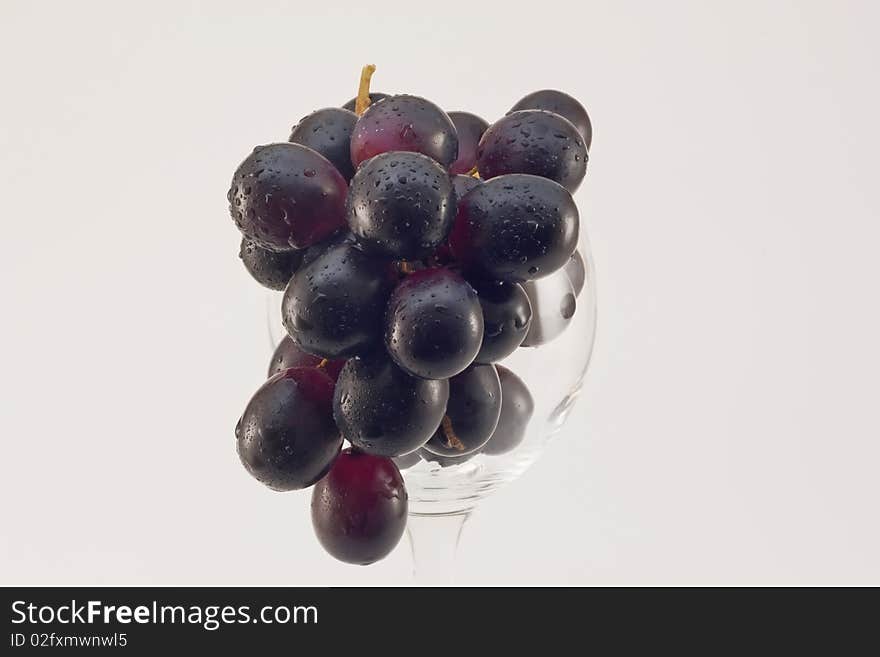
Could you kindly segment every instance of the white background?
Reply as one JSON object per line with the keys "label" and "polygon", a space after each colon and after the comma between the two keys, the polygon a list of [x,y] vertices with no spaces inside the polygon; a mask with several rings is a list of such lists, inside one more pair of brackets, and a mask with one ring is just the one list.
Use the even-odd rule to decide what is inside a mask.
{"label": "white background", "polygon": [[593,244],[599,281],[600,323],[594,366],[567,432],[525,476],[484,503],[465,529],[458,568],[459,583],[701,584],[880,583],[878,380],[880,200],[877,4],[869,2],[470,2],[126,3],[2,2],[0,6],[0,214],[2,220],[0,374],[0,583],[405,584],[410,561],[405,542],[388,560],[371,568],[345,567],[324,554],[311,534],[307,494],[274,495],[248,479],[235,456],[232,427],[265,368],[264,296],[239,265],[237,232],[227,214],[225,195],[233,169],[255,144],[286,139],[291,125],[314,108],[340,104],[354,95],[360,65],[377,63],[374,89],[423,94],[448,109],[467,109],[494,120],[531,89],[556,86],[584,100],[596,129],[588,178],[578,198]]}

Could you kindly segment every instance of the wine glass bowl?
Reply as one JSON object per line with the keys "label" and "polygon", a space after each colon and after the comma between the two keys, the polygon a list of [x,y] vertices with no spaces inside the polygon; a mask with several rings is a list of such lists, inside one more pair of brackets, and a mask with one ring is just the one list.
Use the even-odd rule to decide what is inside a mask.
{"label": "wine glass bowl", "polygon": [[[588,236],[582,225],[578,249],[582,262],[583,282],[568,266],[546,277],[525,284],[532,307],[532,322],[525,344],[497,364],[511,372],[524,383],[533,401],[533,412],[525,427],[520,427],[522,438],[496,433],[485,447],[475,453],[456,458],[435,456],[423,450],[395,459],[404,477],[409,497],[409,511],[411,515],[432,516],[467,514],[481,500],[503,485],[517,478],[534,463],[555,435],[561,430],[580,391],[591,358],[596,328],[596,299],[595,276]],[[267,319],[270,345],[273,350],[284,335],[280,314],[280,294],[272,292],[267,295]],[[512,438],[517,441],[515,447],[502,452],[497,443]]]}

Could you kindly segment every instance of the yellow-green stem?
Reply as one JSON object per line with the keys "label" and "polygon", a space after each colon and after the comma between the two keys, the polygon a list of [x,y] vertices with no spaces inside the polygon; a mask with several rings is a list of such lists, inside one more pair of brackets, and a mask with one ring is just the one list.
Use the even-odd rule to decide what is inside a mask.
{"label": "yellow-green stem", "polygon": [[365,65],[362,70],[359,85],[358,93],[355,104],[355,114],[362,115],[371,104],[370,95],[370,84],[371,78],[376,69],[376,65]]}

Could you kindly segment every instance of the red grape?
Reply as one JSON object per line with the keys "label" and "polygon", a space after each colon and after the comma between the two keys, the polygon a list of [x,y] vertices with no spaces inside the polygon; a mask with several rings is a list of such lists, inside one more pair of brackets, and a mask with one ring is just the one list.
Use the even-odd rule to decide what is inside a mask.
{"label": "red grape", "polygon": [[408,498],[403,480],[398,469],[390,458],[374,456],[356,450],[346,449],[339,456],[325,477],[318,482],[313,491],[311,506],[311,513],[314,530],[321,545],[334,557],[347,563],[367,565],[386,557],[398,544],[406,525]]}
{"label": "red grape", "polygon": [[432,158],[445,167],[449,167],[458,155],[458,140],[454,124],[438,106],[423,98],[407,95],[396,95],[368,107],[355,125],[351,140],[351,158],[355,167],[378,154],[395,151],[419,152]]}

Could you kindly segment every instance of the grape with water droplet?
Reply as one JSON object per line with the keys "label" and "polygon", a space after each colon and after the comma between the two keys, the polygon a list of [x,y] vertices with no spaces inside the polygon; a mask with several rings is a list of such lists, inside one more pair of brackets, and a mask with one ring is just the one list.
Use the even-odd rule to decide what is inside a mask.
{"label": "grape with water droplet", "polygon": [[452,183],[446,171],[436,161],[418,153],[391,152],[378,155],[361,166],[351,182],[346,209],[348,227],[358,242],[369,252],[400,259],[414,259],[427,256],[446,240],[456,213],[456,200]]}
{"label": "grape with water droplet", "polygon": [[583,138],[587,149],[591,147],[592,135],[592,125],[587,111],[580,102],[571,96],[563,92],[555,90],[540,90],[524,97],[513,106],[510,113],[517,111],[533,109],[548,111],[562,116],[573,124]]}
{"label": "grape with water droplet", "polygon": [[403,369],[412,375],[428,379],[445,379],[461,372],[473,362],[481,346],[484,328],[482,311],[476,291],[459,275],[446,268],[431,268],[412,273],[399,283],[391,295],[386,315],[385,344],[393,360]]}
{"label": "grape with water droplet", "polygon": [[[586,240],[578,247],[580,217],[572,196],[585,176],[593,127],[584,107],[568,94],[547,89],[527,95],[493,126],[469,111],[448,113],[422,97],[370,92],[373,65],[362,70],[358,95],[343,107],[324,108],[307,115],[292,129],[288,142],[257,147],[236,170],[227,197],[231,216],[243,234],[240,255],[252,277],[267,288],[284,291],[280,306],[285,335],[272,355],[267,380],[252,397],[235,429],[237,450],[245,469],[272,490],[294,490],[314,484],[311,517],[318,540],[332,556],[349,563],[368,564],[386,556],[399,543],[410,501],[400,470],[415,490],[416,513],[464,513],[489,490],[518,474],[536,453],[534,417],[550,428],[560,426],[581,382],[573,378],[591,349],[594,310]],[[553,370],[532,395],[526,383],[541,369]],[[542,348],[558,339],[565,357]],[[582,330],[572,330],[579,303]],[[512,363],[522,378],[497,362]],[[340,452],[346,438],[353,447]]]}
{"label": "grape with water droplet", "polygon": [[389,97],[369,106],[356,123],[351,138],[351,159],[355,167],[376,155],[396,151],[418,152],[432,158],[444,167],[449,167],[458,157],[458,139],[455,127],[448,115],[436,105],[424,98],[408,95],[397,95]]}
{"label": "grape with water droplet", "polygon": [[[350,144],[352,131],[358,118],[354,112],[339,108],[325,108],[314,112],[300,120],[293,128],[288,141],[308,147],[320,154],[330,161],[348,182],[354,174],[354,168],[350,156]],[[309,175],[317,175],[315,171]]]}
{"label": "grape with water droplet", "polygon": [[494,363],[502,360],[514,352],[522,343],[529,331],[532,317],[531,305],[528,296],[522,286],[516,283],[487,280],[479,277],[473,283],[478,295],[483,314],[484,332],[480,349],[475,359],[479,363]]}
{"label": "grape with water droplet", "polygon": [[403,371],[383,353],[350,359],[340,372],[334,396],[334,417],[341,431],[353,445],[371,454],[393,457],[407,454],[423,446],[441,424],[449,395],[449,384],[447,380],[432,380],[415,377]]}
{"label": "grape with water droplet", "polygon": [[351,564],[368,565],[386,557],[398,543],[405,529],[408,505],[407,491],[399,471],[391,459],[347,449],[340,454],[327,475],[315,486],[312,496],[311,513],[314,530],[322,546],[337,559]]}
{"label": "grape with water droplet", "polygon": [[231,216],[239,229],[247,238],[263,248],[274,251],[286,251],[306,248],[329,236],[344,225],[344,213],[347,185],[345,179],[329,161],[314,150],[298,144],[278,143],[257,147],[236,170],[227,196]]}
{"label": "grape with water droplet", "polygon": [[477,149],[477,167],[482,178],[489,179],[505,174],[522,173],[546,177],[559,183],[573,193],[578,188],[586,173],[588,157],[588,152],[582,137],[573,124],[560,115],[541,110],[520,110],[507,115],[491,126],[484,134]]}
{"label": "grape with water droplet", "polygon": [[352,244],[344,242],[330,248],[307,265],[299,269],[288,285],[282,301],[282,317],[286,330],[295,343],[305,352],[328,359],[344,358],[381,349],[382,322],[388,297],[394,284],[394,274],[389,261],[368,255]]}
{"label": "grape with water droplet", "polygon": [[579,214],[571,194],[562,186],[546,178],[523,174],[511,174],[494,178],[468,192],[458,205],[458,212],[449,240],[454,256],[465,266],[492,279],[519,282],[545,277],[564,266],[577,246],[579,227]]}
{"label": "grape with water droplet", "polygon": [[333,382],[327,374],[315,368],[297,367],[285,370],[273,376],[260,387],[249,402],[236,427],[237,448],[240,459],[249,473],[266,486],[277,491],[289,491],[311,486],[327,471],[341,448],[342,437],[332,417]]}
{"label": "grape with water droplet", "polygon": [[298,250],[280,251],[271,251],[261,247],[245,237],[240,244],[239,256],[247,270],[255,280],[265,287],[274,290],[283,290],[303,260],[303,251]]}

